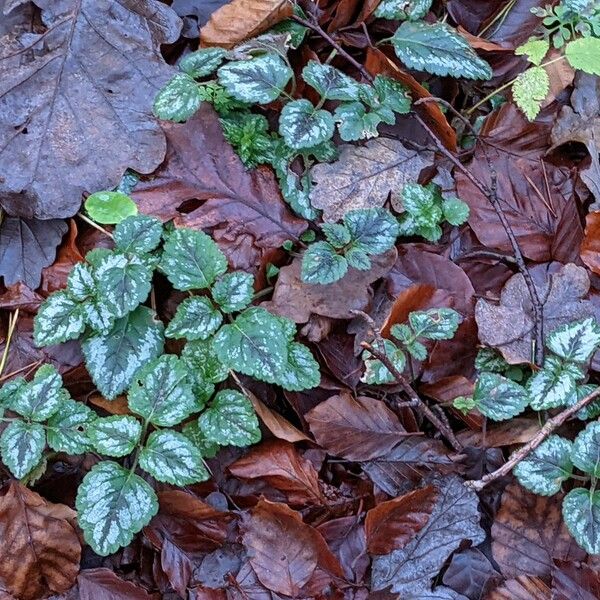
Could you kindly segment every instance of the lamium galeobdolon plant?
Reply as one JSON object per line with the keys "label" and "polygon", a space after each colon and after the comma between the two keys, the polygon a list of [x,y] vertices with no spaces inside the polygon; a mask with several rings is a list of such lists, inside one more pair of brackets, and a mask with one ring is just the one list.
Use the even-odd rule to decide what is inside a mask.
{"label": "lamium galeobdolon plant", "polygon": [[[509,420],[529,408],[539,412],[541,421],[548,410],[573,406],[599,387],[585,382],[591,357],[600,346],[600,327],[595,318],[591,317],[561,326],[547,336],[546,345],[549,352],[541,369],[531,373],[527,368],[514,369],[492,351],[485,349],[479,356],[476,365],[480,371],[472,398],[461,397],[454,400],[455,407],[465,411],[475,409],[495,422]],[[563,499],[563,518],[569,530],[579,545],[591,554],[600,554],[600,489],[596,489],[600,478],[600,423],[597,419],[600,415],[600,400],[596,399],[575,414],[576,418],[585,422],[590,421],[572,440],[557,434],[550,435],[542,444],[512,469],[520,484],[532,492],[544,496],[552,496],[561,491],[564,483],[569,482],[570,490]]]}
{"label": "lamium galeobdolon plant", "polygon": [[[247,446],[259,441],[261,433],[251,400],[226,384],[235,371],[294,391],[315,387],[320,381],[319,367],[308,348],[295,340],[296,325],[253,304],[253,275],[242,271],[229,271],[226,258],[211,237],[200,231],[166,226],[150,216],[137,215],[124,218],[113,230],[115,249],[94,249],[70,272],[66,289],[51,294],[40,308],[34,324],[34,340],[39,347],[80,339],[86,364],[97,390],[109,401],[125,393],[130,414],[101,417],[86,405],[71,398],[54,366],[42,365],[29,383],[18,378],[0,388],[0,399],[8,424],[0,439],[2,461],[16,477],[30,482],[44,472],[46,449],[76,455],[94,451],[102,459],[92,467],[79,487],[76,503],[78,520],[87,542],[99,555],[107,555],[128,544],[157,511],[157,497],[150,484],[139,474],[141,470],[161,482],[182,486],[210,478],[204,459],[214,456],[219,446]],[[148,303],[155,270],[165,275],[174,288],[188,293],[165,328]],[[128,211],[115,192],[102,192],[86,205],[98,215],[99,206]],[[185,342],[180,355],[164,353],[165,337]]]}

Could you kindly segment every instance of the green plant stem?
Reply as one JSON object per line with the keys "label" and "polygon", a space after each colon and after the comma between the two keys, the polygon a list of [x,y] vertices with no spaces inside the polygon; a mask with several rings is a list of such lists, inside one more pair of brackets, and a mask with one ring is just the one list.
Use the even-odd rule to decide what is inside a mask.
{"label": "green plant stem", "polygon": [[499,478],[509,474],[512,469],[543,443],[555,430],[566,422],[571,417],[584,408],[600,395],[600,388],[598,388],[572,406],[564,410],[548,420],[540,430],[528,443],[521,447],[518,451],[514,452],[506,463],[496,470],[478,480],[472,480],[465,482],[466,486],[475,491],[481,491],[485,486]]}
{"label": "green plant stem", "polygon": [[2,354],[2,358],[0,360],[0,377],[4,370],[8,358],[8,354],[13,334],[16,327],[17,322],[19,314],[19,309],[16,309],[12,316],[9,317],[9,321],[4,350]]}
{"label": "green plant stem", "polygon": [[83,214],[83,213],[80,212],[76,214],[80,218],[85,222],[94,228],[106,235],[112,239],[114,239],[113,235],[108,231]]}
{"label": "green plant stem", "polygon": [[142,431],[140,437],[140,443],[137,447],[135,453],[131,468],[130,469],[130,475],[134,473],[137,467],[139,460],[140,453],[149,427],[149,421],[146,419],[143,424]]}

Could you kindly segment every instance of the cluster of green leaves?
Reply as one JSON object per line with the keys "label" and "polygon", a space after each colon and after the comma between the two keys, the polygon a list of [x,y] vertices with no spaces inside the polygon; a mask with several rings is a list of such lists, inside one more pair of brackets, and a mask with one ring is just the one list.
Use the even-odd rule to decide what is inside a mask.
{"label": "cluster of green leaves", "polygon": [[[512,84],[513,99],[529,120],[535,119],[541,109],[541,105],[550,90],[550,77],[544,66],[556,60],[565,59],[574,69],[600,76],[600,7],[592,0],[565,0],[555,7],[531,8],[533,13],[543,18],[544,28],[540,36],[534,36],[514,51],[518,55],[525,55],[532,66],[519,75]],[[550,49],[551,41],[555,48],[562,49],[563,55],[547,63],[543,62]]]}
{"label": "cluster of green leaves", "polygon": [[400,229],[399,234],[404,236],[419,235],[433,242],[438,241],[442,234],[441,224],[445,221],[456,226],[463,224],[469,218],[469,208],[466,203],[455,197],[444,198],[438,185],[431,183],[425,186],[414,183],[409,183],[404,186],[402,193],[402,203],[405,212],[399,218]]}
{"label": "cluster of green leaves", "polygon": [[[521,413],[528,407],[538,411],[571,406],[597,389],[596,385],[583,383],[591,357],[600,346],[600,325],[591,317],[559,327],[547,337],[546,344],[549,351],[542,368],[528,375],[523,385],[514,380],[523,378],[523,371],[513,371],[502,359],[488,352],[479,359],[479,367],[485,369],[478,377],[472,398],[459,397],[454,402],[456,408],[467,411],[475,408],[484,415],[495,421],[507,420]],[[573,442],[556,435],[550,436],[533,452],[515,467],[514,473],[523,486],[535,493],[548,496],[558,492],[563,482],[571,478],[575,466],[591,479],[590,489],[578,487],[568,493],[563,504],[563,517],[575,540],[587,551],[593,554],[600,554],[600,492],[595,491],[596,480],[600,475],[600,422],[589,423]],[[600,400],[594,400],[575,415],[583,421],[600,417]]]}
{"label": "cluster of green leaves", "polygon": [[[392,364],[402,373],[406,365],[406,352],[416,360],[423,361],[427,359],[428,351],[422,340],[438,341],[452,339],[462,319],[461,315],[453,309],[447,308],[439,308],[420,311],[413,311],[408,316],[408,324],[394,324],[390,330],[391,336],[397,340],[398,344],[388,339],[383,340],[383,351]],[[365,383],[373,385],[394,383],[396,379],[386,366],[369,351],[365,350],[362,355],[365,365],[365,371],[361,379]]]}

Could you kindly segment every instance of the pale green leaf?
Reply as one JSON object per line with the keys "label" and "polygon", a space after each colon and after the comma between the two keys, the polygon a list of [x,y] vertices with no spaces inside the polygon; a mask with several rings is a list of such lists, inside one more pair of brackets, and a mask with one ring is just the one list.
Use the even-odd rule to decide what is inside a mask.
{"label": "pale green leaf", "polygon": [[63,387],[62,378],[53,365],[45,364],[38,369],[32,381],[21,387],[11,398],[9,404],[10,409],[27,418],[39,422],[47,420],[58,410],[61,402],[67,394]]}
{"label": "pale green leaf", "polygon": [[180,70],[195,79],[206,77],[216,71],[223,61],[227,53],[224,49],[217,47],[209,47],[200,49],[187,55],[179,62],[178,66]]}
{"label": "pale green leaf", "polygon": [[584,430],[578,434],[573,445],[572,460],[574,465],[579,469],[597,478],[600,477],[600,422],[593,422],[588,424]]}
{"label": "pale green leaf", "polygon": [[87,436],[97,452],[104,455],[114,457],[120,457],[128,455],[133,451],[140,440],[142,428],[141,424],[135,417],[128,415],[116,415],[108,417],[99,418],[89,425],[87,429]]}
{"label": "pale green leaf", "polygon": [[547,337],[546,344],[551,351],[565,360],[578,363],[587,363],[600,345],[600,327],[594,317],[590,317],[586,319],[565,324],[556,329]]}
{"label": "pale green leaf", "polygon": [[199,418],[199,428],[209,441],[225,446],[230,445],[243,447],[259,442],[261,435],[258,420],[251,402],[242,394],[233,390],[223,390],[218,392],[208,408]]}
{"label": "pale green leaf", "polygon": [[360,88],[358,82],[348,76],[338,69],[330,65],[325,64],[321,64],[311,59],[302,71],[302,76],[305,82],[316,90],[322,98],[331,100],[350,101],[355,100],[358,96]]}
{"label": "pale green leaf", "polygon": [[512,89],[513,98],[516,104],[530,121],[535,119],[541,108],[541,104],[548,93],[550,88],[550,82],[548,74],[543,67],[532,67],[519,75],[514,82]]}
{"label": "pale green leaf", "polygon": [[567,44],[565,49],[565,53],[567,60],[573,68],[583,71],[590,74],[600,76],[600,38],[596,37],[582,37]]}
{"label": "pale green leaf", "polygon": [[23,479],[41,460],[46,441],[44,427],[37,423],[28,423],[18,420],[10,423],[0,438],[0,451],[3,462],[17,479]]}
{"label": "pale green leaf", "polygon": [[557,435],[551,435],[543,443],[516,466],[513,471],[520,484],[534,493],[544,496],[552,496],[560,491],[562,483],[571,477],[573,466],[571,460],[572,442]]}
{"label": "pale green leaf", "polygon": [[381,254],[394,246],[398,233],[398,224],[396,219],[388,210],[380,208],[350,210],[343,216],[344,223],[350,232],[352,241],[352,247],[359,249],[369,254]]}
{"label": "pale green leaf", "polygon": [[299,391],[313,388],[319,386],[320,378],[319,365],[308,348],[301,343],[293,342],[288,346],[288,355],[287,364],[278,378],[276,383],[287,390],[294,391]]}
{"label": "pale green leaf", "polygon": [[98,555],[105,556],[114,553],[121,547],[129,545],[134,535],[140,531],[158,511],[158,502],[155,494],[150,485],[137,475],[129,471],[112,461],[104,461],[95,465],[85,477],[79,487],[76,500],[76,506],[78,513],[78,523],[83,531],[85,540]]}
{"label": "pale green leaf", "polygon": [[[365,350],[362,355],[363,360],[365,364],[365,371],[360,380],[371,385],[387,384],[394,383],[396,380],[394,376],[380,360],[375,358],[368,350]],[[397,370],[403,372],[406,362],[406,358],[404,354],[394,343],[389,340],[384,340],[384,349],[386,355]]]}
{"label": "pale green leaf", "polygon": [[382,0],[377,7],[375,14],[376,17],[392,20],[411,20],[415,21],[424,18],[430,10],[433,0]]}
{"label": "pale green leaf", "polygon": [[452,225],[457,226],[461,225],[468,220],[470,212],[468,204],[457,198],[452,197],[444,200],[442,204],[442,210],[445,220]]}
{"label": "pale green leaf", "polygon": [[583,488],[577,488],[570,491],[563,500],[562,512],[565,523],[576,541],[585,551],[591,554],[596,555],[600,554],[600,491],[593,491]]}
{"label": "pale green leaf", "polygon": [[202,101],[202,95],[199,87],[192,77],[184,73],[177,73],[159,92],[154,101],[153,109],[154,115],[160,119],[178,122],[184,122],[196,113],[199,108]]}
{"label": "pale green leaf", "polygon": [[97,418],[97,414],[84,404],[66,397],[61,401],[58,411],[47,421],[47,434],[48,444],[54,451],[67,453],[73,455],[82,454],[90,450],[90,443],[86,434],[87,426]]}
{"label": "pale green leaf", "polygon": [[201,453],[192,441],[182,433],[166,430],[152,432],[147,440],[146,444],[140,453],[139,460],[140,467],[146,471],[158,481],[182,486],[207,480],[210,476],[203,462]]}
{"label": "pale green leaf", "polygon": [[211,336],[219,327],[222,322],[222,315],[208,298],[199,296],[195,296],[185,299],[180,303],[174,316],[165,330],[166,337],[179,339],[184,338],[190,340],[194,340],[199,339],[204,340]]}
{"label": "pale green leaf", "polygon": [[409,322],[415,333],[415,337],[422,337],[432,340],[445,340],[453,338],[459,325],[462,321],[461,315],[453,309],[447,308],[439,308],[422,311],[414,311],[409,314]]}
{"label": "pale green leaf", "polygon": [[115,228],[113,234],[114,239],[117,250],[124,253],[130,252],[136,254],[143,254],[148,253],[156,249],[160,242],[163,229],[161,221],[151,216],[143,215],[137,215],[126,219],[120,222]]}
{"label": "pale green leaf", "polygon": [[533,375],[527,383],[531,406],[535,410],[545,410],[565,405],[576,389],[577,380],[583,378],[583,374],[575,365],[564,363],[555,357],[549,355],[544,362],[544,367]]}
{"label": "pale green leaf", "polygon": [[229,369],[219,359],[211,341],[196,340],[186,344],[180,357],[187,367],[189,371],[202,380],[212,383],[218,383],[224,381],[229,376]]}
{"label": "pale green leaf", "polygon": [[254,293],[254,275],[241,271],[236,271],[222,276],[217,280],[212,289],[212,296],[223,312],[228,313],[240,311],[248,306],[252,301]]}
{"label": "pale green leaf", "polygon": [[85,321],[80,303],[72,299],[67,291],[58,291],[51,295],[42,303],[34,320],[34,341],[37,346],[47,346],[78,338],[83,332],[85,328]]}
{"label": "pale green leaf", "polygon": [[479,410],[482,414],[495,421],[501,421],[509,419],[523,412],[529,403],[529,394],[525,388],[512,380],[495,373],[483,372],[479,377],[476,383],[473,397]]}
{"label": "pale green leaf", "polygon": [[98,223],[105,224],[116,224],[128,217],[137,214],[138,210],[134,201],[126,194],[116,191],[100,191],[90,195],[85,202],[85,208],[91,219]]}
{"label": "pale green leaf", "polygon": [[323,109],[316,109],[311,102],[305,99],[299,99],[287,103],[282,110],[279,119],[279,131],[288,146],[294,149],[310,148],[330,139],[333,135],[335,124],[331,113]]}
{"label": "pale green leaf", "polygon": [[529,39],[528,41],[515,49],[515,55],[526,55],[529,61],[538,67],[549,50],[550,45],[548,39],[542,39],[538,40],[534,39]]}
{"label": "pale green leaf", "polygon": [[346,274],[348,267],[347,261],[345,257],[337,253],[334,247],[327,242],[321,241],[310,245],[305,252],[302,258],[301,277],[303,282],[311,284],[328,284],[339,280]]}

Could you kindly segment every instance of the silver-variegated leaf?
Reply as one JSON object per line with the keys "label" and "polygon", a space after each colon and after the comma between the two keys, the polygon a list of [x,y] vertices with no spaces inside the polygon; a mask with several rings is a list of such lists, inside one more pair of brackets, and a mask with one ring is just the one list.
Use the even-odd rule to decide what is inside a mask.
{"label": "silver-variegated leaf", "polygon": [[356,100],[359,95],[360,87],[359,83],[338,69],[328,64],[321,64],[311,59],[304,68],[302,72],[302,76],[305,82],[316,90],[322,98],[331,100],[350,101]]}
{"label": "silver-variegated leaf", "polygon": [[585,363],[591,358],[600,345],[600,327],[594,317],[590,317],[586,319],[566,324],[554,330],[547,338],[546,345],[553,352],[565,360],[580,363]]}
{"label": "silver-variegated leaf", "polygon": [[41,347],[56,344],[78,338],[83,332],[85,328],[85,322],[81,304],[75,300],[65,291],[58,291],[50,296],[42,303],[34,320],[34,341],[36,345]]}
{"label": "silver-variegated leaf", "polygon": [[183,486],[207,480],[210,475],[204,464],[201,453],[194,443],[182,433],[166,430],[152,432],[139,456],[139,466],[157,480],[179,486]]}
{"label": "silver-variegated leaf", "polygon": [[12,410],[25,417],[34,421],[44,421],[56,413],[62,400],[66,397],[67,393],[62,387],[63,383],[62,378],[54,366],[46,364],[38,369],[32,381],[19,389],[10,399],[9,406]]}
{"label": "silver-variegated leaf", "polygon": [[117,224],[113,232],[116,250],[123,253],[144,254],[151,252],[157,248],[160,243],[163,229],[161,221],[154,217],[146,215],[137,215],[129,217]]}
{"label": "silver-variegated leaf", "polygon": [[240,311],[245,308],[251,303],[254,293],[254,275],[241,271],[235,271],[222,276],[217,280],[212,289],[212,296],[223,312],[228,313]]}
{"label": "silver-variegated leaf", "polygon": [[67,398],[62,400],[58,410],[47,422],[47,438],[48,444],[55,452],[64,452],[73,455],[85,453],[91,448],[87,433],[87,428],[97,417],[95,412],[81,402]]}
{"label": "silver-variegated leaf", "polygon": [[87,429],[87,434],[90,441],[97,452],[104,455],[114,457],[120,457],[128,455],[134,450],[140,439],[142,428],[141,424],[135,417],[128,415],[115,415],[109,417],[99,418],[89,425]]}
{"label": "silver-variegated leaf", "polygon": [[182,432],[197,448],[203,458],[211,458],[215,457],[220,447],[217,443],[208,440],[200,428],[198,420],[194,421],[191,421],[184,425]]}
{"label": "silver-variegated leaf", "polygon": [[294,391],[299,391],[313,388],[318,386],[320,381],[320,375],[319,366],[309,349],[303,344],[296,342],[292,342],[288,348],[288,353],[287,364],[280,375],[276,383],[287,390]]}
{"label": "silver-variegated leaf", "polygon": [[22,479],[40,462],[46,442],[45,429],[38,423],[27,423],[19,419],[10,423],[0,438],[0,451],[3,462],[17,479]]}
{"label": "silver-variegated leaf", "polygon": [[184,122],[196,113],[199,108],[202,101],[202,95],[198,85],[191,76],[185,73],[178,73],[160,90],[155,99],[153,109],[154,115],[160,119],[178,122]]}
{"label": "silver-variegated leaf", "polygon": [[432,0],[382,0],[378,5],[375,13],[375,17],[393,20],[418,20],[424,18],[430,10],[432,4]]}
{"label": "silver-variegated leaf", "polygon": [[79,302],[82,302],[89,298],[94,296],[97,292],[95,279],[91,269],[86,263],[77,263],[71,270],[67,279],[67,291],[71,298]]}
{"label": "silver-variegated leaf", "polygon": [[76,505],[78,513],[78,523],[84,533],[84,538],[97,554],[104,556],[114,553],[121,547],[129,545],[133,538],[151,519],[158,512],[158,502],[155,494],[149,484],[140,477],[112,461],[104,461],[95,465],[83,480],[78,490]]}
{"label": "silver-variegated leaf", "polygon": [[509,419],[523,412],[529,403],[529,394],[525,388],[512,380],[496,373],[483,372],[479,377],[476,384],[473,397],[480,412],[494,421],[501,421]]}
{"label": "silver-variegated leaf", "polygon": [[596,478],[600,477],[600,422],[596,421],[588,424],[584,430],[578,434],[574,442],[572,456],[573,463],[576,467],[584,472],[589,474]]}
{"label": "silver-variegated leaf", "polygon": [[[577,412],[575,416],[582,421],[587,421],[596,418],[600,416],[600,398],[597,397],[586,406]],[[585,384],[577,387],[576,391],[569,399],[566,404],[566,406],[572,406],[596,390],[599,386],[592,384]]]}
{"label": "silver-variegated leaf", "polygon": [[222,315],[215,307],[209,298],[196,296],[184,300],[180,303],[173,318],[170,322],[165,331],[166,337],[178,339],[198,340],[206,340],[218,329],[222,322]]}
{"label": "silver-variegated leaf", "polygon": [[[380,360],[376,358],[366,349],[362,355],[363,360],[365,364],[365,371],[360,380],[371,385],[387,384],[394,383],[397,379]],[[387,357],[398,371],[402,372],[406,364],[406,358],[403,352],[390,340],[383,340],[384,350]]]}
{"label": "silver-variegated leaf", "polygon": [[432,340],[443,340],[452,339],[462,319],[461,315],[453,309],[447,308],[439,308],[422,311],[414,311],[409,314],[409,322],[414,331],[416,337],[421,337]]}
{"label": "silver-variegated leaf", "polygon": [[520,484],[534,493],[544,496],[552,496],[560,491],[562,483],[571,477],[573,466],[571,459],[573,445],[571,441],[557,435],[551,435],[536,449],[512,470]]}
{"label": "silver-variegated leaf", "polygon": [[576,541],[580,546],[590,554],[595,555],[600,554],[600,491],[594,491],[584,488],[577,488],[570,491],[563,500],[563,506],[562,510],[565,523]]}
{"label": "silver-variegated leaf", "polygon": [[335,248],[328,242],[320,241],[310,245],[305,252],[302,258],[301,273],[302,281],[306,283],[326,285],[339,280],[347,273],[348,267],[348,263],[345,257],[337,252]]}
{"label": "silver-variegated leaf", "polygon": [[531,407],[535,410],[545,410],[565,405],[576,390],[577,381],[583,378],[583,372],[574,363],[564,363],[556,357],[548,356],[544,363],[544,367],[533,375],[527,382],[527,389],[529,393]]}
{"label": "silver-variegated leaf", "polygon": [[180,70],[195,79],[206,77],[214,72],[222,63],[227,53],[223,48],[214,47],[200,49],[187,55],[179,62],[178,66]]}
{"label": "silver-variegated leaf", "polygon": [[315,108],[309,100],[299,99],[287,103],[282,110],[279,119],[279,131],[288,146],[296,150],[313,147],[328,140],[333,136],[335,124],[332,114],[327,110]]}
{"label": "silver-variegated leaf", "polygon": [[109,307],[101,300],[97,298],[91,298],[82,304],[82,310],[86,324],[97,333],[106,334],[115,326],[116,317]]}
{"label": "silver-variegated leaf", "polygon": [[211,383],[219,383],[225,380],[229,375],[229,368],[220,361],[211,341],[206,341],[196,340],[186,344],[181,354],[181,358],[188,370],[201,380]]}
{"label": "silver-variegated leaf", "polygon": [[350,232],[352,241],[352,247],[359,249],[368,254],[381,254],[393,247],[399,232],[398,220],[387,210],[382,208],[370,208],[348,211],[344,216],[344,223]]}

